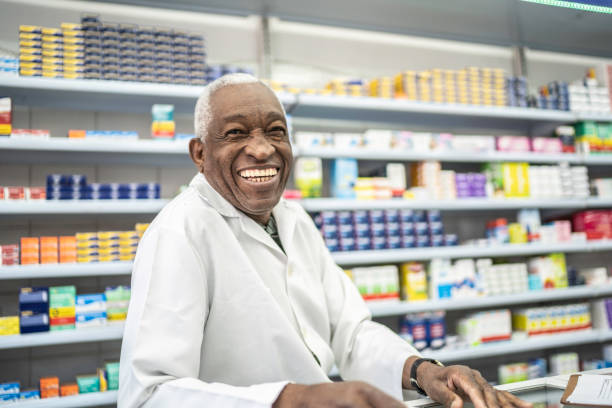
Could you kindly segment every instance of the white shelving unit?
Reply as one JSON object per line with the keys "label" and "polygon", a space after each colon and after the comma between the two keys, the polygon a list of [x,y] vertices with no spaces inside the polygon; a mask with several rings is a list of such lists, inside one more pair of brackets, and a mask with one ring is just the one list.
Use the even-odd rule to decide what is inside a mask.
{"label": "white shelving unit", "polygon": [[587,330],[570,332],[557,334],[543,335],[520,340],[509,341],[492,343],[470,348],[453,350],[439,350],[423,352],[423,355],[429,358],[437,359],[443,362],[457,362],[501,355],[512,353],[512,354],[537,350],[552,349],[560,347],[593,343],[600,343],[609,340],[612,335],[612,331],[607,329],[601,329],[599,330]]}
{"label": "white shelving unit", "polygon": [[0,349],[7,349],[45,346],[63,344],[81,343],[90,342],[116,340],[120,340],[123,334],[124,324],[122,323],[110,323],[105,326],[70,330],[54,331],[5,336],[0,336]]}
{"label": "white shelving unit", "polygon": [[98,163],[106,165],[115,164],[128,164],[159,165],[161,161],[164,166],[177,167],[186,167],[194,166],[188,154],[188,140],[167,141],[147,139],[129,140],[105,139],[70,139],[66,137],[52,137],[48,139],[34,140],[30,138],[22,138],[0,137],[0,160],[4,163],[21,163],[25,162],[48,163],[80,163],[85,164]]}
{"label": "white shelving unit", "polygon": [[121,275],[130,275],[132,270],[133,262],[121,261],[119,262],[85,263],[71,263],[49,264],[1,266],[0,267],[0,280],[13,279],[61,278],[68,277],[91,277]]}
{"label": "white shelving unit", "polygon": [[465,152],[429,152],[407,151],[386,149],[382,150],[361,148],[339,149],[331,147],[310,147],[308,148],[294,148],[294,155],[304,157],[319,157],[323,159],[346,158],[355,158],[359,160],[390,161],[421,161],[432,160],[446,162],[476,162],[480,163],[491,162],[500,162],[504,161],[555,164],[562,162],[567,162],[571,164],[600,165],[612,165],[612,154],[592,154],[588,155],[574,154],[550,154],[530,152],[526,153],[500,152],[471,153]]}
{"label": "white shelving unit", "polygon": [[[557,334],[543,335],[519,340],[503,341],[491,343],[469,348],[430,350],[426,350],[421,353],[424,357],[436,359],[444,363],[463,363],[471,360],[508,354],[513,354],[538,350],[552,349],[562,347],[594,343],[601,343],[612,339],[612,330],[606,329],[597,329],[593,330],[584,330]],[[328,375],[334,377],[340,376],[338,370],[335,365]]]}
{"label": "white shelving unit", "polygon": [[44,215],[67,214],[156,214],[170,201],[165,199],[147,199],[137,200],[37,200],[29,201],[7,200],[0,203],[0,215]]}
{"label": "white shelving unit", "polygon": [[602,286],[579,286],[560,289],[531,291],[524,293],[509,295],[499,295],[487,297],[446,299],[417,302],[396,301],[384,300],[366,302],[374,317],[398,315],[438,310],[452,310],[475,309],[494,307],[502,307],[513,305],[576,299],[590,299],[608,295],[612,295],[612,284]]}
{"label": "white shelving unit", "polygon": [[566,199],[514,199],[510,198],[504,199],[469,198],[450,200],[415,200],[401,199],[379,200],[364,200],[324,198],[300,199],[300,203],[307,212],[349,210],[392,209],[419,209],[426,210],[430,209],[449,210],[496,210],[530,208],[556,209],[571,208],[577,209],[593,206],[604,206],[612,203],[612,199],[602,200]]}
{"label": "white shelving unit", "polygon": [[21,401],[9,404],[8,406],[15,408],[69,408],[92,407],[107,405],[114,405],[117,403],[118,391],[108,391],[104,392],[98,392],[74,395],[70,396],[43,399],[27,401]]}
{"label": "white shelving unit", "polygon": [[567,253],[607,251],[612,249],[612,240],[603,240],[581,243],[564,243],[544,244],[540,243],[524,244],[510,244],[478,247],[480,246],[462,245],[456,246],[401,249],[370,250],[360,251],[333,252],[332,256],[336,263],[343,265],[374,264],[395,263],[422,260],[427,260],[435,258],[464,258],[487,257],[526,256],[559,252]]}

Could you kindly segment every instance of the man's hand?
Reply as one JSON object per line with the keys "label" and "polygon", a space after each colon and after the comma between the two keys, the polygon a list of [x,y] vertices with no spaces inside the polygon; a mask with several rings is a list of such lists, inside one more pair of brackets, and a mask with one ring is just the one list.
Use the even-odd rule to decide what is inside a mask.
{"label": "man's hand", "polygon": [[[532,405],[505,391],[496,390],[485,380],[479,372],[466,366],[456,365],[445,367],[441,367],[428,362],[418,365],[416,378],[419,385],[431,399],[440,403],[449,408],[462,408],[464,401],[471,401],[475,408],[531,408]],[[416,358],[409,358],[406,363],[404,369],[403,384],[405,388],[410,388],[409,374],[412,363]]]}
{"label": "man's hand", "polygon": [[404,408],[403,404],[376,388],[366,383],[354,381],[353,382],[331,383],[325,383],[307,386],[306,385],[288,384],[281,393],[273,405],[273,408],[300,407],[337,407],[374,408]]}

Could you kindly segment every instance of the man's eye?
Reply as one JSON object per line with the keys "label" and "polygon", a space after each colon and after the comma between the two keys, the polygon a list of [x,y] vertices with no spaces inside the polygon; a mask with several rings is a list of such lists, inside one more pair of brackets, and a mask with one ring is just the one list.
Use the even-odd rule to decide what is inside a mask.
{"label": "man's eye", "polygon": [[230,135],[234,136],[237,135],[241,135],[245,132],[240,129],[232,129],[228,131],[227,130],[226,135]]}
{"label": "man's eye", "polygon": [[284,135],[286,134],[286,130],[282,127],[278,126],[270,129],[269,132],[274,135]]}

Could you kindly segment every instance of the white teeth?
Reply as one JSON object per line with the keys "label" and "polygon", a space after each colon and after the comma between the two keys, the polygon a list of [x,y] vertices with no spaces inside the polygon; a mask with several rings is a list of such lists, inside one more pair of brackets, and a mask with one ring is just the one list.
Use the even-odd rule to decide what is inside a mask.
{"label": "white teeth", "polygon": [[240,172],[240,176],[244,178],[255,179],[251,181],[267,181],[269,177],[275,176],[278,172],[276,168],[267,168],[265,169],[254,169],[244,170]]}

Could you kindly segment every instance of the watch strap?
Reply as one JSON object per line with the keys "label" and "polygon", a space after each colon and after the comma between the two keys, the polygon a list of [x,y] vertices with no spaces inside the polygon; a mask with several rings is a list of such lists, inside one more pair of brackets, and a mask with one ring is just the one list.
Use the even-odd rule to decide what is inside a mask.
{"label": "watch strap", "polygon": [[427,362],[443,367],[445,366],[439,361],[434,359],[424,358],[417,358],[413,363],[411,367],[410,374],[410,383],[413,388],[420,394],[424,396],[427,396],[426,392],[423,389],[419,384],[417,380],[417,370],[419,366],[423,363]]}

